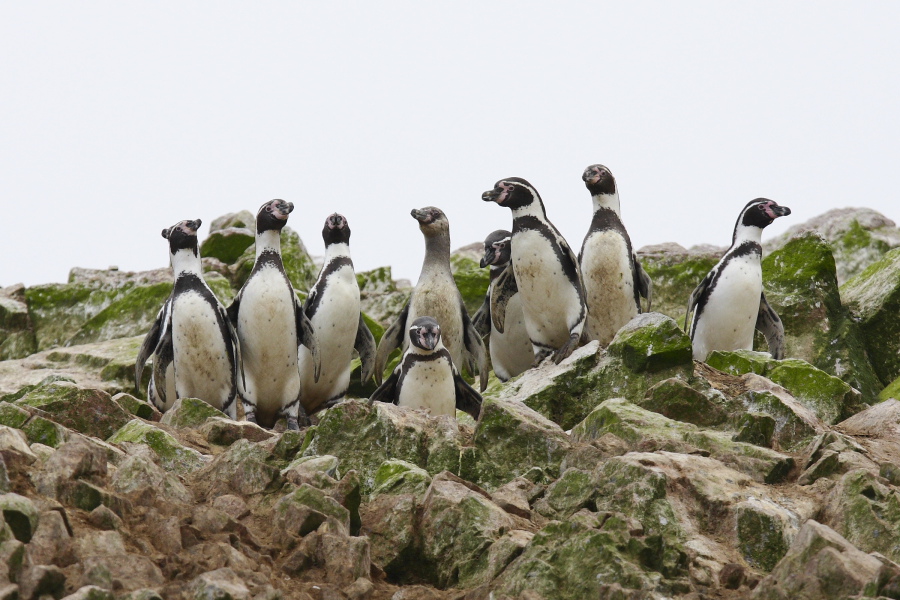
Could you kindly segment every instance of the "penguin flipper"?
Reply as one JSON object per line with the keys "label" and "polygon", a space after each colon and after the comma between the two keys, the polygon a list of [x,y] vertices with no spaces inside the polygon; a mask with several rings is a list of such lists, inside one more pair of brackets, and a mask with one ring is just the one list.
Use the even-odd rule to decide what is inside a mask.
{"label": "penguin flipper", "polygon": [[706,275],[699,285],[694,289],[689,298],[685,317],[684,328],[685,333],[690,331],[689,324],[691,321],[691,315],[695,308],[700,298],[706,291],[712,279],[714,271],[712,271]]}
{"label": "penguin flipper", "polygon": [[376,401],[396,404],[397,400],[397,385],[399,381],[401,369],[399,364],[390,377],[380,384],[370,397],[368,402],[371,404]]}
{"label": "penguin flipper", "polygon": [[226,313],[234,328],[236,328],[238,323],[238,315],[240,307],[241,298],[243,289],[236,296],[232,302],[226,310]]}
{"label": "penguin flipper", "polygon": [[318,382],[321,371],[321,359],[317,339],[313,325],[303,310],[303,306],[297,301],[295,295],[295,313],[298,345],[306,346],[310,352],[314,363],[314,381]]}
{"label": "penguin flipper", "polygon": [[491,295],[490,314],[491,320],[494,327],[498,332],[503,333],[504,329],[506,308],[510,298],[518,292],[516,280],[510,263],[506,268],[497,278],[494,282],[490,291]]}
{"label": "penguin flipper", "polygon": [[[633,254],[633,259],[635,278],[635,288],[641,296],[647,300],[647,307],[646,312],[650,312],[652,304],[652,282],[649,276],[638,260],[636,255]],[[641,311],[640,302],[638,300],[638,307],[640,313]]]}
{"label": "penguin flipper", "polygon": [[136,360],[135,367],[135,389],[139,394],[143,369],[148,359],[155,351],[159,343],[164,327],[164,316],[168,316],[166,310],[170,301],[168,299],[158,313],[155,321],[143,342]]}
{"label": "penguin flipper", "polygon": [[482,403],[482,398],[480,394],[462,378],[457,369],[453,367],[453,374],[456,404],[456,408],[470,414],[473,418],[477,420],[480,414]]}
{"label": "penguin flipper", "polygon": [[485,296],[484,302],[472,318],[472,323],[479,335],[486,338],[490,333],[491,313],[490,309],[491,301],[491,291],[490,287]]}
{"label": "penguin flipper", "polygon": [[[167,390],[168,388],[166,378],[174,362],[174,348],[171,321],[167,319],[166,322],[164,332],[160,339],[155,351],[155,356],[152,375],[154,388],[159,401],[157,408],[162,411],[167,403]],[[174,370],[173,368],[171,374],[174,375]]]}
{"label": "penguin flipper", "polygon": [[[487,353],[481,337],[469,317],[462,299],[461,294],[459,298],[461,312],[463,323],[463,340],[465,348],[472,358],[470,362],[474,362],[477,366],[478,373],[480,377],[480,388],[482,391],[486,389],[489,375],[487,364]],[[472,371],[470,363],[469,370]],[[473,370],[472,375],[476,375]]]}
{"label": "penguin flipper", "polygon": [[402,346],[404,336],[410,307],[410,301],[407,302],[397,318],[385,332],[382,337],[377,347],[375,356],[374,373],[375,380],[378,385],[381,385],[383,378],[383,373],[387,363],[388,358],[393,350]]}
{"label": "penguin flipper", "polygon": [[372,376],[375,369],[375,363],[376,343],[373,335],[360,314],[359,323],[354,346],[359,355],[361,362],[361,384],[367,382]]}
{"label": "penguin flipper", "polygon": [[765,336],[770,354],[777,360],[784,359],[784,327],[780,318],[767,302],[764,294],[762,294],[755,328]]}

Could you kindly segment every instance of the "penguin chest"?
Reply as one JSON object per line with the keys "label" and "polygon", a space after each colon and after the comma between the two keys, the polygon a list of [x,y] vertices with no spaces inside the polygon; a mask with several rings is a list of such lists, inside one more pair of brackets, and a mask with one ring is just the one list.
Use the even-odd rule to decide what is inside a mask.
{"label": "penguin chest", "polygon": [[213,305],[198,292],[189,291],[180,294],[174,299],[172,317],[172,333],[174,356],[175,389],[178,397],[191,397],[201,399],[222,410],[232,391],[232,357],[219,323],[217,307]]}
{"label": "penguin chest", "polygon": [[583,309],[577,288],[578,283],[571,280],[565,272],[557,254],[557,244],[537,231],[527,230],[514,235],[512,243],[512,261],[527,328],[532,341],[553,347],[560,347],[568,340],[570,331],[582,317]]}
{"label": "penguin chest", "polygon": [[400,406],[424,410],[433,416],[444,415],[455,416],[455,390],[451,365],[445,358],[439,358],[435,360],[423,360],[413,362],[402,375],[398,393],[397,404]]}
{"label": "penguin chest", "polygon": [[514,294],[507,302],[504,325],[504,332],[500,333],[491,323],[490,346],[491,362],[498,377],[504,381],[529,369],[534,359],[533,349],[526,329],[520,294]]}
{"label": "penguin chest", "polygon": [[598,339],[602,345],[608,344],[620,328],[631,320],[638,312],[635,296],[633,266],[627,240],[616,230],[603,230],[591,234],[586,241],[582,252],[581,266],[588,312],[586,325],[590,339]]}
{"label": "penguin chest", "polygon": [[762,278],[760,261],[756,256],[736,258],[730,261],[720,271],[718,277],[697,320],[694,336],[694,351],[695,357],[702,353],[703,357],[697,360],[705,360],[708,353],[714,350],[728,351],[742,349],[752,350],[754,333],[762,292]]}
{"label": "penguin chest", "polygon": [[[407,326],[413,322],[416,318],[424,316],[431,316],[437,321],[441,328],[441,341],[447,349],[458,368],[461,364],[463,356],[463,326],[459,292],[452,278],[449,274],[445,277],[422,278],[417,284],[411,298]],[[408,347],[408,337],[404,334],[404,348]]]}

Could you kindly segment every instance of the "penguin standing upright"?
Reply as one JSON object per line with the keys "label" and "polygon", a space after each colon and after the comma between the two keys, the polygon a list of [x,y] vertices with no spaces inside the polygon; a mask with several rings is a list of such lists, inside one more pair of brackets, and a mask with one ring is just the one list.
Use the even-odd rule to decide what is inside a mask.
{"label": "penguin standing upright", "polygon": [[360,292],[349,250],[350,229],[346,219],[336,212],[327,218],[322,233],[326,248],[323,266],[304,304],[304,312],[312,324],[315,332],[321,359],[321,374],[316,382],[313,356],[307,347],[300,347],[299,360],[302,388],[302,403],[308,413],[341,400],[349,387],[352,355],[354,348],[358,353],[362,362],[361,377],[363,384],[371,377],[374,369],[375,339],[364,321],[360,309]]}
{"label": "penguin standing upright", "polygon": [[169,241],[170,261],[174,271],[173,291],[158,314],[155,322],[144,340],[135,364],[135,385],[140,386],[143,367],[150,355],[154,355],[153,371],[148,389],[148,397],[159,410],[165,411],[179,398],[189,397],[201,399],[235,419],[238,388],[239,354],[236,335],[224,308],[203,279],[201,262],[198,250],[197,235],[201,220],[182,221],[162,231],[162,237]]}
{"label": "penguin standing upright", "polygon": [[582,178],[591,194],[594,212],[590,228],[584,240],[579,258],[588,312],[585,326],[586,336],[589,340],[598,340],[602,346],[608,345],[620,328],[642,311],[640,297],[646,298],[648,311],[652,301],[652,285],[649,277],[643,269],[633,251],[630,238],[621,220],[619,196],[615,179],[607,167],[598,164],[590,166],[583,172]]}
{"label": "penguin standing upright", "polygon": [[[554,362],[558,364],[575,350],[581,337],[587,313],[578,262],[566,240],[547,218],[543,203],[536,189],[524,179],[514,177],[498,181],[492,190],[484,192],[482,199],[512,209],[513,219],[511,258],[517,286],[522,302],[526,325],[533,350],[535,366],[552,353]],[[492,305],[492,322],[502,324],[505,307]]]}
{"label": "penguin standing upright", "polygon": [[382,383],[371,396],[369,402],[379,401],[398,404],[400,406],[427,410],[432,416],[445,415],[455,416],[456,409],[463,410],[477,420],[480,413],[482,398],[460,375],[452,360],[448,351],[441,342],[441,327],[433,317],[425,316],[414,320],[408,330],[409,345],[400,362],[389,378]]}
{"label": "penguin standing upright", "polygon": [[284,270],[281,254],[280,234],[294,205],[283,200],[273,200],[263,204],[259,209],[256,220],[256,259],[251,273],[228,310],[228,314],[236,329],[241,346],[245,387],[243,397],[246,419],[271,428],[279,416],[284,414],[289,429],[298,429],[300,423],[307,423],[306,413],[301,403],[301,385],[298,361],[298,346],[304,345],[311,351],[315,368],[314,378],[318,379],[320,364],[315,333]]}
{"label": "penguin standing upright", "polygon": [[738,217],[733,234],[732,245],[713,269],[709,272],[690,296],[685,321],[686,330],[693,311],[693,318],[690,328],[694,360],[704,361],[711,351],[753,350],[754,329],[760,330],[766,338],[770,352],[776,360],[784,357],[784,331],[782,321],[768,303],[763,292],[761,261],[762,254],[761,239],[762,231],[777,218],[791,214],[790,209],[765,198],[757,198],[746,205]]}
{"label": "penguin standing upright", "polygon": [[451,272],[449,222],[443,211],[434,207],[426,207],[418,210],[414,209],[410,213],[418,222],[426,243],[426,252],[421,273],[409,300],[394,323],[386,330],[377,348],[375,362],[375,380],[380,385],[389,354],[396,348],[402,346],[404,351],[408,342],[406,335],[409,326],[418,316],[431,316],[440,324],[443,342],[457,368],[465,364],[472,375],[480,374],[480,390],[486,389],[488,375],[485,349],[480,336],[473,326]]}
{"label": "penguin standing upright", "polygon": [[[531,344],[525,324],[525,319],[511,263],[511,232],[504,230],[497,230],[488,235],[484,242],[484,255],[480,262],[480,267],[490,266],[490,284],[485,297],[484,303],[472,319],[474,326],[482,336],[489,336],[489,350],[494,372],[501,381],[506,381],[530,368],[534,357]],[[495,305],[505,305],[505,315],[503,323],[493,324],[491,307]]]}

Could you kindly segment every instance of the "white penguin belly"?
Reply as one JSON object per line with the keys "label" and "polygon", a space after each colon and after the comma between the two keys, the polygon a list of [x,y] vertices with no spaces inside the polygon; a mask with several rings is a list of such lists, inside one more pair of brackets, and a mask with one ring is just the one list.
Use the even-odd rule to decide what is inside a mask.
{"label": "white penguin belly", "polygon": [[[569,340],[570,332],[578,323],[581,310],[581,303],[576,289],[563,270],[549,241],[537,231],[525,231],[515,234],[512,249],[513,267],[522,304],[527,331],[532,341],[554,348],[560,348]],[[579,328],[575,333],[581,333]]]}
{"label": "white penguin belly", "polygon": [[265,267],[249,279],[242,294],[237,330],[240,341],[246,386],[247,399],[256,405],[257,416],[260,422],[273,422],[281,408],[298,398],[300,391],[294,294],[281,272],[271,267]]}
{"label": "white penguin belly", "polygon": [[[453,280],[442,277],[435,277],[424,280],[420,280],[417,284],[413,294],[406,326],[410,326],[416,318],[424,316],[431,316],[437,321],[441,329],[441,341],[450,354],[453,361],[457,368],[461,370],[464,353],[462,322],[462,317],[459,305],[459,293]],[[404,339],[403,350],[409,347],[408,332],[404,330]]]}
{"label": "white penguin belly", "polygon": [[534,359],[532,347],[526,327],[520,294],[515,294],[507,301],[503,333],[497,332],[492,323],[490,338],[490,354],[493,367],[495,372],[500,379],[505,381],[529,369]]}
{"label": "white penguin belly", "polygon": [[320,380],[314,381],[314,365],[311,354],[305,346],[300,346],[299,361],[302,386],[302,404],[307,411],[313,410],[323,403],[345,392],[349,386],[350,368],[359,321],[360,309],[360,293],[351,267],[344,267],[329,276],[325,292],[311,321],[316,334],[321,364]]}
{"label": "white penguin belly", "polygon": [[188,291],[177,296],[174,301],[172,317],[172,329],[174,356],[175,389],[179,398],[189,397],[201,399],[221,410],[228,399],[232,389],[232,369],[230,355],[219,326],[215,309],[198,292]]}
{"label": "white penguin belly", "polygon": [[709,353],[716,350],[729,351],[743,349],[752,350],[754,333],[762,291],[762,277],[759,259],[742,257],[730,261],[723,271],[710,294],[696,325],[693,338],[693,347],[694,359],[704,361]]}
{"label": "white penguin belly", "polygon": [[451,367],[444,358],[430,361],[417,361],[407,370],[403,379],[397,403],[400,406],[426,410],[431,416],[446,415],[455,416],[455,389]]}
{"label": "white penguin belly", "polygon": [[639,313],[634,298],[634,282],[632,261],[626,241],[618,232],[610,230],[593,233],[584,245],[581,264],[588,314],[585,326],[590,340],[597,340],[604,346],[609,344],[619,329]]}

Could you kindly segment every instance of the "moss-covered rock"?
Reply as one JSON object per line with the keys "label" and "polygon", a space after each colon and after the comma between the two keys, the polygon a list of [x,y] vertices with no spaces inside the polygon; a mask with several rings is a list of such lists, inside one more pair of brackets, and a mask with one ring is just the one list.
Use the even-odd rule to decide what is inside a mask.
{"label": "moss-covered rock", "polygon": [[[362,310],[367,315],[382,328],[388,327],[400,312],[410,296],[410,288],[400,289],[392,277],[391,267],[382,267],[369,271],[359,272],[355,275],[360,289]],[[380,340],[380,334],[373,330],[376,340]]]}
{"label": "moss-covered rock", "polygon": [[411,494],[417,497],[422,497],[430,484],[432,479],[427,471],[411,463],[396,459],[388,459],[375,471],[372,497],[383,494]]}
{"label": "moss-covered rock", "polygon": [[453,253],[450,259],[452,273],[457,286],[463,298],[464,303],[469,314],[473,316],[481,306],[490,283],[489,269],[482,269],[477,261],[462,253]]}
{"label": "moss-covered rock", "polygon": [[896,379],[886,387],[882,391],[879,395],[879,400],[884,401],[891,399],[900,399],[900,377]]}
{"label": "moss-covered rock", "polygon": [[544,496],[535,506],[536,510],[545,516],[552,519],[566,519],[582,508],[596,509],[594,498],[598,482],[591,473],[575,468],[569,468],[554,482],[548,487]]}
{"label": "moss-covered rock", "polygon": [[486,398],[475,430],[474,447],[464,452],[461,477],[492,489],[524,474],[536,466],[541,469],[550,477],[556,479],[562,461],[571,444],[565,432],[557,425],[521,403]]}
{"label": "moss-covered rock", "polygon": [[18,406],[40,409],[45,416],[65,427],[90,436],[105,439],[127,423],[132,418],[107,393],[99,390],[81,388],[68,382],[55,382],[48,385],[37,387],[17,401]]}
{"label": "moss-covered rock", "polygon": [[684,364],[690,364],[692,360],[692,348],[690,339],[682,330],[673,319],[660,313],[643,313],[632,320],[620,329],[608,347],[610,356],[619,357],[629,369],[635,372],[654,372]]}
{"label": "moss-covered rock", "polygon": [[228,493],[238,493],[244,495],[258,494],[277,489],[284,483],[279,470],[267,462],[271,455],[260,445],[241,439],[232,444],[225,452],[217,456],[204,468],[193,475],[195,481],[202,482],[210,495],[215,496]]}
{"label": "moss-covered rock", "polygon": [[146,423],[138,419],[133,419],[109,437],[108,442],[114,444],[142,444],[147,446],[156,456],[161,466],[166,469],[174,471],[180,474],[186,474],[201,468],[205,462],[203,456],[197,451],[183,445],[170,434],[157,427]]}
{"label": "moss-covered rock", "polygon": [[296,536],[304,536],[318,528],[326,519],[331,518],[341,525],[344,531],[349,531],[350,525],[350,513],[347,509],[325,493],[307,484],[304,484],[279,500],[274,509],[274,523],[280,530]]}
{"label": "moss-covered rock", "polygon": [[649,389],[643,399],[636,402],[641,407],[678,421],[692,423],[702,427],[708,427],[720,425],[728,421],[729,416],[726,407],[722,403],[716,402],[713,398],[694,389],[682,380],[677,378],[670,378],[660,382]]}
{"label": "moss-covered rock", "polygon": [[653,310],[664,314],[676,320],[679,326],[683,327],[686,307],[689,296],[704,277],[717,263],[724,250],[702,248],[704,249],[688,250],[676,244],[671,243],[646,247],[639,250],[638,255],[643,267],[653,281]]}
{"label": "moss-covered rock", "polygon": [[30,542],[38,526],[39,520],[39,513],[33,502],[26,497],[13,493],[0,494],[0,513],[16,539],[26,544]]}
{"label": "moss-covered rock", "polygon": [[733,441],[748,443],[767,448],[771,448],[776,426],[774,418],[766,413],[748,412],[741,417],[737,425],[737,432],[733,437]]}
{"label": "moss-covered rock", "polygon": [[894,561],[900,560],[900,491],[880,480],[877,474],[863,469],[856,469],[845,474],[830,495],[825,513],[828,522],[832,524],[835,530],[860,549],[867,552],[879,552]]}
{"label": "moss-covered rock", "polygon": [[145,456],[139,454],[130,456],[118,466],[110,481],[110,488],[120,494],[128,496],[148,494],[152,496],[158,494],[165,498],[168,502],[186,504],[192,502],[193,498],[191,493],[174,474],[162,468]]}
{"label": "moss-covered rock", "polygon": [[739,504],[735,509],[737,539],[738,547],[745,560],[752,566],[767,572],[772,570],[787,552],[796,530],[792,528],[789,513],[775,504],[753,498]]}
{"label": "moss-covered rock", "polygon": [[251,229],[244,227],[227,227],[210,233],[208,237],[204,239],[200,246],[201,257],[210,257],[215,258],[228,265],[235,263],[249,247],[255,243],[255,234]]}
{"label": "moss-covered rock", "polygon": [[809,442],[811,438],[823,430],[822,423],[813,413],[798,403],[795,399],[764,390],[749,390],[736,399],[744,408],[747,413],[765,414],[771,418],[773,427],[771,437],[777,444],[779,448],[788,450],[798,448]]}
{"label": "moss-covered rock", "polygon": [[705,362],[710,366],[721,371],[734,375],[742,375],[748,373],[754,373],[760,375],[764,375],[772,365],[776,362],[768,352],[759,352],[743,350],[735,351],[714,351],[709,354]]}
{"label": "moss-covered rock", "polygon": [[146,420],[159,420],[160,414],[158,410],[151,404],[135,397],[127,393],[122,392],[113,396],[111,399],[121,406],[124,410],[130,414]]}
{"label": "moss-covered rock", "polygon": [[20,429],[31,416],[29,412],[20,407],[4,401],[0,403],[0,425]]}
{"label": "moss-covered rock", "polygon": [[202,400],[194,398],[179,398],[163,415],[159,423],[177,428],[196,427],[202,424],[209,418],[224,415],[221,411],[213,407],[208,403]]}
{"label": "moss-covered rock", "polygon": [[866,403],[873,403],[883,385],[872,370],[878,360],[869,361],[874,356],[868,350],[868,333],[859,326],[842,303],[836,275],[834,259],[829,244],[816,232],[806,232],[789,241],[785,246],[764,258],[762,265],[767,299],[783,320],[785,331],[785,356],[804,360],[831,375],[838,377],[861,392]]}
{"label": "moss-covered rock", "polygon": [[[24,301],[24,286],[12,290],[5,288],[0,291],[0,361],[21,358],[37,352],[37,341],[29,315],[27,306]],[[7,295],[7,291],[20,293]]]}
{"label": "moss-covered rock", "polygon": [[21,428],[26,435],[30,444],[38,443],[53,448],[57,448],[67,441],[68,441],[70,432],[64,427],[50,420],[38,416],[34,416]]}
{"label": "moss-covered rock", "polygon": [[833,424],[849,417],[865,407],[858,392],[839,378],[830,375],[801,360],[789,359],[780,361],[766,374],[767,378],[788,390],[802,405],[810,409],[825,423]]}

